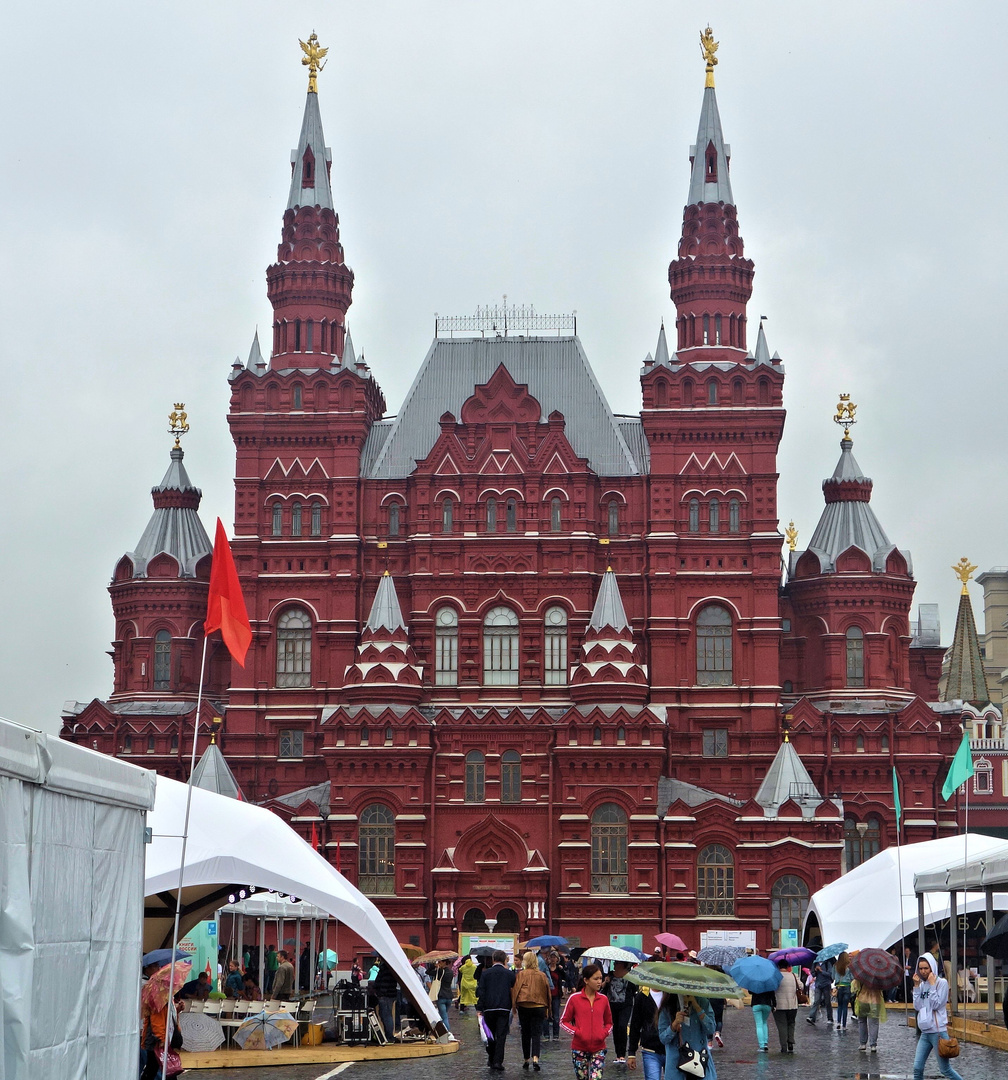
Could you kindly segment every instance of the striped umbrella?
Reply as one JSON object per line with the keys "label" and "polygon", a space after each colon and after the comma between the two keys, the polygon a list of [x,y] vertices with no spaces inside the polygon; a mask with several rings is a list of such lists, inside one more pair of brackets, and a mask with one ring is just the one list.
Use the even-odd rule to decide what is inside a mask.
{"label": "striped umbrella", "polygon": [[904,977],[904,969],[902,963],[885,950],[877,948],[866,948],[859,951],[857,955],[852,957],[849,969],[854,978],[863,986],[881,990],[890,989],[900,984]]}
{"label": "striped umbrella", "polygon": [[714,945],[703,948],[699,951],[696,958],[698,962],[707,966],[720,968],[727,970],[738,959],[745,955],[747,950],[744,946]]}

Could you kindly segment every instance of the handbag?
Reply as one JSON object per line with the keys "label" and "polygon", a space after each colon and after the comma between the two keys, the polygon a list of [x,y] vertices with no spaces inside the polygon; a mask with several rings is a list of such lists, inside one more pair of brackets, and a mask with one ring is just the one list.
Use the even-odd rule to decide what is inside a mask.
{"label": "handbag", "polygon": [[955,1036],[945,1037],[939,1036],[937,1051],[939,1056],[945,1060],[960,1056],[960,1048],[958,1040]]}
{"label": "handbag", "polygon": [[439,996],[441,984],[441,979],[433,979],[429,988],[428,994],[430,1001],[435,1002]]}
{"label": "handbag", "polygon": [[678,1069],[685,1074],[694,1077],[701,1078],[705,1076],[708,1060],[708,1054],[706,1048],[698,1051],[682,1041],[680,1034]]}
{"label": "handbag", "polygon": [[183,1068],[180,1057],[177,1051],[169,1049],[165,1061],[164,1076],[167,1078],[174,1077],[183,1071]]}

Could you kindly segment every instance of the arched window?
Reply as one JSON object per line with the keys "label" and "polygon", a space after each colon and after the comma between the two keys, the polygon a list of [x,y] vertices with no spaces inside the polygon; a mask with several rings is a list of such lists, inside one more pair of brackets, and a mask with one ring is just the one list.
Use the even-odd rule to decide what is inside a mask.
{"label": "arched window", "polygon": [[395,851],[395,832],[394,815],[385,805],[374,804],[367,807],[361,814],[359,826],[359,862],[357,887],[366,895],[390,895],[395,893],[394,855]]}
{"label": "arched window", "polygon": [[742,379],[735,379],[732,384],[732,404],[741,406],[744,402],[744,389]]}
{"label": "arched window", "polygon": [[502,605],[490,610],[484,618],[484,685],[517,686],[519,681],[519,642],[518,619],[514,611]]}
{"label": "arched window", "polygon": [[619,502],[615,499],[609,499],[609,537],[619,537]]}
{"label": "arched window", "polygon": [[708,405],[714,406],[718,404],[718,386],[716,380],[710,380],[707,385],[707,399]]}
{"label": "arched window", "polygon": [[719,314],[715,314],[715,338],[714,343],[718,345],[722,344],[722,316]]}
{"label": "arched window", "polygon": [[696,498],[692,498],[689,503],[689,532],[699,532],[699,500]]}
{"label": "arched window", "polygon": [[272,536],[278,536],[282,535],[282,503],[278,501],[272,505]]}
{"label": "arched window", "polygon": [[311,507],[311,535],[317,537],[321,535],[321,503],[317,500],[312,502]]}
{"label": "arched window", "polygon": [[483,803],[485,799],[485,759],[483,754],[476,749],[468,753],[465,760],[465,803]]}
{"label": "arched window", "polygon": [[444,498],[442,506],[442,533],[448,534],[452,532],[453,528],[453,500],[450,498]]}
{"label": "arched window", "polygon": [[592,741],[594,745],[601,745],[602,741],[602,731],[600,726],[595,726],[593,729]]}
{"label": "arched window", "polygon": [[865,685],[864,674],[864,643],[862,630],[856,626],[850,626],[846,633],[846,686],[851,687],[861,687]]}
{"label": "arched window", "polygon": [[292,410],[301,410],[303,406],[302,386],[299,384],[295,384],[292,389]]}
{"label": "arched window", "polygon": [[568,680],[567,646],[568,642],[568,623],[566,610],[558,605],[547,609],[545,616],[545,685],[566,685]]}
{"label": "arched window", "polygon": [[720,605],[709,605],[700,611],[697,617],[697,684],[702,685],[731,685],[733,681],[732,660],[732,622],[730,612]]}
{"label": "arched window", "polygon": [[710,342],[710,318],[709,314],[704,314],[703,319],[703,344],[707,346]]}
{"label": "arched window", "polygon": [[562,500],[557,495],[551,499],[550,512],[550,526],[552,532],[560,532],[562,527],[562,522],[561,518],[562,512]]}
{"label": "arched window", "polygon": [[501,802],[510,803],[521,803],[521,757],[517,750],[508,750],[502,755],[501,774]]}
{"label": "arched window", "polygon": [[769,380],[762,378],[758,380],[758,405],[770,405],[770,387]]}
{"label": "arched window", "polygon": [[734,872],[733,857],[730,851],[722,845],[714,844],[706,847],[699,853],[698,862],[697,895],[699,916],[734,916]]}
{"label": "arched window", "polygon": [[292,505],[291,518],[291,535],[297,537],[301,536],[302,532],[302,504],[296,500]]}
{"label": "arched window", "polygon": [[719,532],[720,526],[720,501],[716,498],[712,498],[709,504],[709,533],[715,533]]}
{"label": "arched window", "polygon": [[740,530],[740,504],[738,499],[731,499],[729,502],[729,533],[738,533]]}
{"label": "arched window", "polygon": [[606,803],[597,808],[591,818],[591,887],[592,893],[623,894],[628,893],[627,874],[627,817],[622,808],[613,803]]}
{"label": "arched window", "polygon": [[981,795],[993,795],[992,763],[982,757],[975,762],[975,771],[973,781],[973,788],[974,794]]}
{"label": "arched window", "polygon": [[848,871],[878,854],[881,846],[881,829],[879,819],[871,815],[865,822],[858,822],[851,818],[846,818],[844,824],[845,864]]}
{"label": "arched window", "polygon": [[399,536],[400,532],[400,504],[393,502],[389,504],[388,515],[388,532],[390,536]]}
{"label": "arched window", "polygon": [[515,499],[509,498],[506,503],[506,532],[515,532],[517,527],[517,505]]}
{"label": "arched window", "polygon": [[300,319],[295,319],[295,352],[301,352],[301,339],[302,325]]}
{"label": "arched window", "polygon": [[446,606],[439,609],[435,617],[435,686],[456,686],[458,681],[458,615],[454,608]]}
{"label": "arched window", "polygon": [[800,937],[809,900],[809,888],[802,879],[794,875],[786,875],[777,879],[772,886],[772,919],[773,941],[779,941],[779,931],[783,929],[797,929]]}
{"label": "arched window", "polygon": [[488,498],[486,502],[486,529],[488,533],[495,533],[497,530],[497,501],[493,498]]}
{"label": "arched window", "polygon": [[311,685],[311,655],[312,635],[310,615],[304,609],[294,607],[284,611],[277,621],[277,644],[276,687],[307,687]]}
{"label": "arched window", "polygon": [[694,384],[692,379],[686,378],[681,383],[682,404],[687,407],[693,406],[694,402]]}
{"label": "arched window", "polygon": [[171,690],[171,634],[166,628],[155,633],[154,644],[153,686],[154,690]]}

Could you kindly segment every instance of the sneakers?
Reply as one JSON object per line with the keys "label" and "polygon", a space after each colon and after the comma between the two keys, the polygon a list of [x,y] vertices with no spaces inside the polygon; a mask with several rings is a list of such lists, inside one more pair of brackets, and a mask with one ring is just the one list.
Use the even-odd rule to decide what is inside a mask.
{"label": "sneakers", "polygon": [[614,1060],[616,1064],[626,1064],[626,1058],[624,1057],[618,1057]]}
{"label": "sneakers", "polygon": [[723,1047],[724,1043],[720,1031],[715,1031],[714,1036],[714,1040],[719,1047]]}
{"label": "sneakers", "polygon": [[841,1030],[841,1025],[838,1021],[838,1023],[836,1023],[836,1030]]}
{"label": "sneakers", "polygon": [[877,1053],[877,1046],[872,1044],[869,1048],[869,1052],[872,1053]]}
{"label": "sneakers", "polygon": [[867,1050],[867,1045],[865,1044],[859,1044],[858,1049],[861,1052],[866,1052]]}
{"label": "sneakers", "polygon": [[807,1023],[814,1025],[816,1022],[815,1018],[814,1018],[810,1016],[806,1018]]}

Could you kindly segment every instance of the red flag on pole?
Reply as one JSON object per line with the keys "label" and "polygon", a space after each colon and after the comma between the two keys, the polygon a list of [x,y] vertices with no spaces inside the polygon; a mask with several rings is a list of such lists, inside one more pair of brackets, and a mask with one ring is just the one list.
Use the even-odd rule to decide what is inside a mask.
{"label": "red flag on pole", "polygon": [[317,828],[315,822],[312,823],[311,840],[312,849],[317,851],[319,844]]}
{"label": "red flag on pole", "polygon": [[207,635],[219,629],[225,644],[233,658],[243,667],[252,636],[248,616],[231,550],[222,523],[218,517],[217,522],[209,588],[207,616],[204,626]]}

